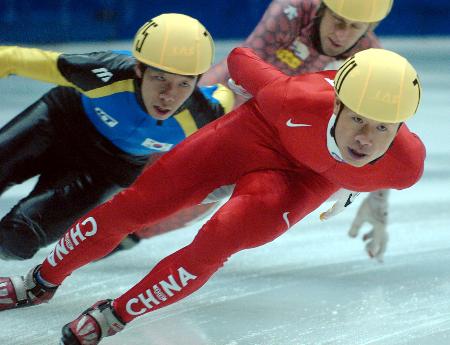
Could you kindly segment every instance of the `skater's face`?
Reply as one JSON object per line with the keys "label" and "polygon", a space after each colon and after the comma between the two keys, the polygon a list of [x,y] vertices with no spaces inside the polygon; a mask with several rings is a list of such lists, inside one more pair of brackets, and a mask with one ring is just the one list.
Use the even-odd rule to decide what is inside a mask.
{"label": "skater's face", "polygon": [[[335,139],[343,159],[349,164],[355,167],[361,167],[380,157],[386,152],[393,141],[397,133],[399,127],[399,123],[386,123],[380,122],[366,118],[352,111],[348,108],[344,106],[339,115],[335,128]],[[336,99],[335,108],[335,114],[338,114],[340,107],[340,102]]]}
{"label": "skater's face", "polygon": [[320,33],[320,39],[323,52],[329,56],[336,56],[342,54],[356,44],[369,29],[370,24],[368,23],[352,21],[341,17],[329,9],[325,8],[323,16],[321,20],[319,29]]}
{"label": "skater's face", "polygon": [[196,85],[197,76],[185,76],[166,72],[149,67],[144,69],[138,66],[136,69],[137,76],[142,79],[141,87],[142,99],[146,109],[150,116],[158,120],[165,120],[174,114],[193,92]]}

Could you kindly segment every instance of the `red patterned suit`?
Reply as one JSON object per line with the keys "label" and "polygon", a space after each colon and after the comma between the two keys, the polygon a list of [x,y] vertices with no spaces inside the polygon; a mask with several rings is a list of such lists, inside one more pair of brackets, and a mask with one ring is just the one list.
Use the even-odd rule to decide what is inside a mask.
{"label": "red patterned suit", "polygon": [[[259,23],[242,45],[253,49],[262,59],[276,67],[287,75],[296,75],[329,69],[337,69],[343,60],[357,52],[365,49],[379,47],[379,41],[372,32],[363,37],[352,49],[337,57],[331,57],[323,54],[317,49],[318,31],[318,24],[315,19],[321,0],[273,0]],[[201,84],[208,85],[219,82],[225,85],[230,77],[225,58],[209,70],[202,78]],[[240,99],[235,105],[239,105],[244,100]]]}

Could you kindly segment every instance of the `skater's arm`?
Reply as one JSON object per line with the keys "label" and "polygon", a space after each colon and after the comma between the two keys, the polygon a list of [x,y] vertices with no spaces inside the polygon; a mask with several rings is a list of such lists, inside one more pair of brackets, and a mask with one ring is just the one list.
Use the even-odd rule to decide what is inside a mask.
{"label": "skater's arm", "polygon": [[45,82],[53,83],[64,86],[73,86],[70,82],[63,77],[58,68],[58,59],[61,53],[33,48],[26,48],[15,46],[0,46],[0,77],[4,77],[10,75],[17,75]]}
{"label": "skater's arm", "polygon": [[33,48],[26,48],[14,46],[0,46],[0,77],[13,74],[59,85],[72,87],[85,94],[89,97],[99,97],[116,92],[134,90],[133,81],[136,76],[134,70],[135,60],[127,54],[109,51],[78,54],[67,54]]}
{"label": "skater's arm", "polygon": [[234,101],[234,95],[232,91],[228,88],[220,84],[217,84],[217,88],[212,95],[214,99],[215,99],[222,105],[225,114],[229,112],[233,109]]}
{"label": "skater's arm", "polygon": [[270,64],[266,62],[258,56],[249,48],[235,48],[228,57],[228,69],[229,67],[231,77],[237,85],[241,86],[249,93],[254,96],[263,88],[276,80],[289,77]]}

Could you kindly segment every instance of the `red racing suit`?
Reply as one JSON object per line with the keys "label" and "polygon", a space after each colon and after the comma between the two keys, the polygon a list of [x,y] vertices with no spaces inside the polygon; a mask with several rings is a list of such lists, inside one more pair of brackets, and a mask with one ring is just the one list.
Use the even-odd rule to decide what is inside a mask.
{"label": "red racing suit", "polygon": [[383,188],[404,189],[416,183],[422,175],[425,155],[425,149],[420,139],[403,124],[387,153],[372,164],[356,168],[334,158],[327,145],[330,121],[333,117],[334,90],[332,84],[335,71],[321,72],[292,77],[284,74],[262,60],[247,48],[236,48],[229,56],[228,64],[233,78],[256,96],[237,109],[202,128],[145,170],[132,186],[90,212],[71,228],[59,242],[44,262],[40,272],[44,280],[59,285],[72,271],[108,253],[130,232],[148,223],[153,223],[178,210],[201,202],[210,192],[223,185],[237,184],[231,197],[202,228],[190,244],[160,261],[140,282],[114,301],[114,307],[119,317],[128,322],[140,315],[167,305],[185,297],[199,288],[236,252],[268,243],[287,231],[290,227],[321,205],[328,197],[341,188],[357,191],[371,191]]}

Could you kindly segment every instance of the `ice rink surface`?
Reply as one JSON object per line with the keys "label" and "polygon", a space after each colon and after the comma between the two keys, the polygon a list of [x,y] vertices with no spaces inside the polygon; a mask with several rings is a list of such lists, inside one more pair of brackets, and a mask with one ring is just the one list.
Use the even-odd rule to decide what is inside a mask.
{"label": "ice rink surface", "polygon": [[[389,39],[382,40],[385,47],[404,54],[417,67],[423,86],[423,101],[417,116],[409,122],[410,128],[421,136],[427,147],[426,167],[422,180],[411,189],[391,192],[390,200],[389,245],[383,265],[368,259],[364,253],[361,239],[348,239],[347,231],[362,196],[351,209],[324,223],[318,220],[319,210],[313,213],[277,240],[262,247],[237,254],[199,291],[180,302],[142,317],[126,327],[122,333],[101,342],[106,345],[361,345],[450,345],[450,39]],[[61,327],[97,300],[121,294],[138,281],[162,258],[190,242],[201,224],[191,226],[144,242],[134,249],[82,268],[69,277],[49,305],[0,313],[0,345],[49,345],[58,343]],[[0,126],[38,98],[50,86],[17,77],[0,80]],[[23,274],[36,264],[41,262],[51,248],[41,250],[33,259],[23,262],[1,262],[0,275],[5,276]],[[113,48],[129,48],[122,43],[63,45],[50,48],[68,52],[84,52]],[[31,183],[7,191],[0,199],[0,216],[4,215],[14,203],[29,190]],[[224,42],[218,45],[218,57],[224,56],[234,42]]]}

